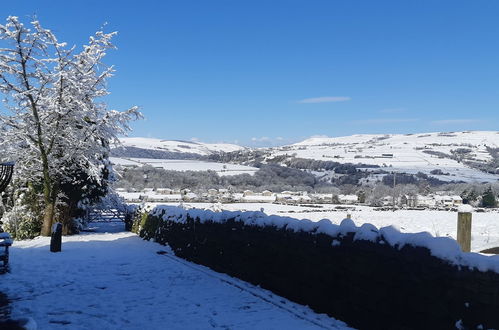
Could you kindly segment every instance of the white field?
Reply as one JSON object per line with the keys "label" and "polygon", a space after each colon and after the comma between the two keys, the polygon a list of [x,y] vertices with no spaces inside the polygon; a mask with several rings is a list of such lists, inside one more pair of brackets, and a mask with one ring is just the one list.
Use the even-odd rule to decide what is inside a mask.
{"label": "white field", "polygon": [[[467,156],[471,160],[485,163],[492,159],[486,147],[499,148],[499,132],[493,131],[472,131],[470,132],[438,133],[427,133],[407,135],[357,135],[331,138],[327,137],[310,138],[294,145],[272,149],[274,155],[296,154],[296,157],[355,164],[360,163],[380,166],[387,171],[391,171],[413,173],[422,172],[429,175],[432,170],[439,169],[451,175],[431,175],[443,181],[461,180],[467,182],[481,181],[493,182],[498,180],[499,176],[478,171],[449,158],[440,158],[422,151],[435,151],[451,155],[451,151],[460,148],[472,149]],[[393,154],[392,158],[381,156],[384,154]]]}
{"label": "white field", "polygon": [[192,153],[202,155],[208,155],[214,152],[231,152],[241,150],[246,148],[234,144],[218,143],[205,143],[190,141],[166,140],[137,137],[131,137],[127,138],[121,138],[120,140],[124,146],[135,147],[145,149],[185,153]]}
{"label": "white field", "polygon": [[[299,219],[308,219],[314,221],[318,221],[322,219],[327,219],[338,225],[350,213],[355,224],[359,226],[365,223],[370,223],[378,228],[392,225],[396,227],[402,232],[414,233],[419,232],[428,232],[434,236],[439,236],[456,238],[457,224],[457,212],[428,210],[424,211],[411,210],[379,211],[368,206],[343,205],[339,207],[348,207],[349,211],[336,209],[337,205],[315,205],[318,207],[257,203],[212,204],[208,203],[183,203],[184,206],[200,208],[220,209],[234,211],[246,210],[251,211],[259,211],[262,207],[267,215],[287,216]],[[489,212],[480,213],[474,212],[472,216],[472,251],[476,252],[493,247],[499,247],[499,210],[495,209]],[[159,203],[170,205],[178,205],[178,203]]]}
{"label": "white field", "polygon": [[116,165],[133,166],[138,166],[149,165],[167,170],[182,171],[207,171],[209,170],[217,172],[217,174],[221,176],[228,175],[248,174],[253,175],[259,168],[235,164],[210,162],[194,160],[178,160],[162,159],[140,158],[124,158],[110,157],[111,162]]}

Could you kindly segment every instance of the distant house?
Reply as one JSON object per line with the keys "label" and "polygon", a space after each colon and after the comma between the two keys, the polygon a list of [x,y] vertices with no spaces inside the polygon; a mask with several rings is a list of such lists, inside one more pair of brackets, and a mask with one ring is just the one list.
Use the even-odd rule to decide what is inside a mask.
{"label": "distant house", "polygon": [[286,204],[293,203],[292,199],[292,195],[288,194],[287,194],[284,192],[276,194],[276,201],[280,203],[284,203]]}
{"label": "distant house", "polygon": [[455,195],[450,197],[452,198],[453,201],[453,204],[456,206],[462,205],[463,204],[463,200],[461,196]]}
{"label": "distant house", "polygon": [[199,198],[197,194],[190,192],[182,196],[182,200],[184,201],[191,202],[198,200],[198,198]]}
{"label": "distant house", "polygon": [[439,206],[449,207],[454,206],[453,199],[451,196],[445,195],[436,195],[435,198],[436,204]]}
{"label": "distant house", "polygon": [[250,190],[245,190],[243,193],[243,195],[244,197],[249,196],[253,196],[254,194],[254,192]]}
{"label": "distant house", "polygon": [[208,195],[211,196],[217,196],[218,194],[218,190],[216,189],[208,189]]}
{"label": "distant house", "polygon": [[269,196],[257,195],[246,195],[244,196],[243,196],[241,201],[243,202],[252,203],[274,203],[276,200],[276,196],[274,195]]}
{"label": "distant house", "polygon": [[244,196],[244,194],[240,193],[235,193],[231,194],[231,197],[234,202],[238,202],[242,201],[242,200]]}
{"label": "distant house", "polygon": [[344,195],[340,194],[339,196],[338,194],[338,199],[341,204],[353,204],[358,203],[358,196],[356,195]]}
{"label": "distant house", "polygon": [[147,195],[147,201],[150,202],[179,202],[183,200],[182,195],[178,194],[161,195],[157,194],[150,194],[152,195]]}
{"label": "distant house", "polygon": [[420,194],[416,195],[416,206],[419,207],[435,207],[436,205],[436,200],[433,196],[429,195],[431,196],[418,195]]}
{"label": "distant house", "polygon": [[394,203],[393,196],[386,196],[382,198],[382,205],[385,206],[393,206]]}
{"label": "distant house", "polygon": [[309,196],[311,197],[313,202],[320,203],[332,203],[333,201],[333,195],[331,194],[313,194]]}
{"label": "distant house", "polygon": [[293,200],[299,203],[310,203],[312,200],[312,198],[307,195],[301,195],[299,196],[293,196],[292,199]]}
{"label": "distant house", "polygon": [[272,196],[273,194],[271,191],[267,190],[266,190],[262,192],[262,196]]}
{"label": "distant house", "polygon": [[219,202],[224,203],[228,203],[235,202],[236,200],[233,195],[234,194],[226,193],[222,193],[224,194],[219,194],[218,198]]}
{"label": "distant house", "polygon": [[294,196],[295,195],[301,195],[302,193],[303,192],[295,191],[285,191],[281,192],[281,194],[286,195]]}
{"label": "distant house", "polygon": [[157,194],[167,195],[172,194],[172,189],[166,188],[157,188],[156,191]]}
{"label": "distant house", "polygon": [[141,197],[141,193],[137,192],[118,192],[119,195],[124,198],[126,202],[140,202],[142,201]]}

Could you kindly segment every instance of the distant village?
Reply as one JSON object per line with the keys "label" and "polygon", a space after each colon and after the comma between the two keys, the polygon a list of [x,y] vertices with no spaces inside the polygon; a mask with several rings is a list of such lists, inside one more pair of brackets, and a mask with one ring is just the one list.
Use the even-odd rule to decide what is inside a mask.
{"label": "distant village", "polygon": [[[309,193],[305,191],[285,191],[278,193],[272,192],[267,190],[259,193],[247,190],[241,193],[236,193],[232,192],[227,189],[210,189],[203,193],[194,193],[188,189],[178,190],[166,188],[146,188],[141,191],[128,191],[123,188],[117,188],[116,192],[128,202],[133,203],[151,202],[156,203],[182,202],[235,203],[270,203],[294,205],[309,204],[327,204],[366,205],[365,197],[361,195],[349,194],[313,193]],[[385,196],[376,206],[429,209],[446,209],[457,207],[463,203],[463,199],[457,195],[434,194],[426,195],[418,195]]]}

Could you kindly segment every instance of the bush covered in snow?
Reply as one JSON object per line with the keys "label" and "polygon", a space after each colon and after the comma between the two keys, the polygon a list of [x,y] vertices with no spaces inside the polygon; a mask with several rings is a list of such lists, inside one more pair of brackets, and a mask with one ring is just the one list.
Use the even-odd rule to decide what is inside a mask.
{"label": "bush covered in snow", "polygon": [[35,237],[39,235],[41,228],[41,223],[40,218],[36,216],[32,210],[27,205],[19,204],[21,205],[16,205],[9,211],[4,214],[2,218],[3,224],[3,228],[5,231],[10,233],[13,238],[18,239],[30,239]]}

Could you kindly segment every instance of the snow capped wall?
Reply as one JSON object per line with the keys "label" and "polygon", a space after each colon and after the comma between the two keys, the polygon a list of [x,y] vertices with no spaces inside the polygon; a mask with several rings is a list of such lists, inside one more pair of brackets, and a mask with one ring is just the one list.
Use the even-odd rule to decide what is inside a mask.
{"label": "snow capped wall", "polygon": [[404,234],[392,227],[377,228],[367,223],[359,227],[350,219],[343,220],[338,226],[325,219],[317,222],[277,216],[269,216],[262,212],[237,212],[194,209],[166,206],[161,206],[153,209],[134,224],[134,228],[143,238],[169,245],[177,256],[263,287],[289,299],[340,319],[357,328],[396,329],[452,329],[458,322],[465,328],[499,328],[499,289],[498,258],[462,252],[451,238],[436,238],[427,233]]}
{"label": "snow capped wall", "polygon": [[[241,222],[246,226],[271,227],[280,230],[289,230],[296,233],[301,231],[313,234],[325,234],[333,238],[342,237],[350,233],[353,234],[354,240],[365,240],[380,244],[387,244],[400,250],[407,245],[426,248],[430,251],[431,255],[444,260],[455,266],[474,268],[481,271],[493,271],[499,273],[499,256],[488,256],[475,253],[466,253],[461,251],[459,245],[454,239],[445,237],[434,237],[429,232],[411,233],[403,233],[392,226],[377,228],[373,225],[367,224],[357,227],[351,219],[344,219],[340,225],[333,224],[330,220],[324,219],[317,222],[306,219],[301,220],[293,218],[274,215],[268,215],[260,211],[223,211],[215,212],[211,210],[199,209],[188,209],[180,207],[161,205],[150,211],[150,215],[168,221],[184,223],[189,219],[195,219],[202,223],[212,222],[221,224],[231,221]],[[463,208],[464,212],[468,212],[469,208]]]}

